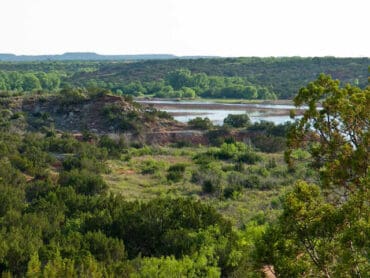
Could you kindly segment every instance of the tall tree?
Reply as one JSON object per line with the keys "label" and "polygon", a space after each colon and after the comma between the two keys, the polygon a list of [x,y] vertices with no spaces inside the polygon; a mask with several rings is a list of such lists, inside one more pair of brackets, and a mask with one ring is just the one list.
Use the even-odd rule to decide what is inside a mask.
{"label": "tall tree", "polygon": [[369,157],[370,145],[369,137],[370,105],[370,88],[361,89],[355,86],[347,85],[341,88],[339,82],[326,75],[320,75],[318,79],[300,90],[294,101],[297,106],[304,105],[308,107],[303,116],[292,129],[288,137],[288,144],[289,150],[286,154],[287,161],[294,171],[294,149],[299,148],[306,149],[311,155],[311,166],[319,172],[318,185],[310,184],[303,181],[297,182],[293,190],[284,197],[283,204],[283,212],[276,226],[271,228],[274,232],[267,233],[264,241],[271,249],[263,255],[265,262],[273,263],[278,274],[291,277],[307,275],[330,277],[365,277],[370,271],[369,255],[370,247],[370,193]]}

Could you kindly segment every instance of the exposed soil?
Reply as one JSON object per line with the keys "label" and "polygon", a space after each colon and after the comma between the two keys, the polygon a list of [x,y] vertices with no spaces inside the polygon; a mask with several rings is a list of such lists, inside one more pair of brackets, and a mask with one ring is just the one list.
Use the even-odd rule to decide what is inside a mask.
{"label": "exposed soil", "polygon": [[[122,132],[112,125],[104,114],[104,108],[114,104],[123,114],[136,113],[138,120],[143,126],[144,132],[175,130],[184,129],[185,125],[170,119],[154,117],[150,120],[146,120],[144,114],[145,108],[140,105],[125,101],[122,97],[109,95],[105,95],[88,99],[80,100],[76,102],[63,103],[60,97],[54,96],[42,97],[44,96],[20,97],[8,98],[5,108],[10,110],[14,113],[21,112],[25,113],[29,129],[38,129],[44,126],[54,126],[56,130],[71,132],[77,134],[83,131],[88,130],[93,133],[100,134],[117,133]],[[126,133],[130,133],[129,129]]]}
{"label": "exposed soil", "polygon": [[266,278],[276,278],[276,275],[274,273],[274,267],[270,265],[266,265],[260,270],[264,273],[265,277]]}

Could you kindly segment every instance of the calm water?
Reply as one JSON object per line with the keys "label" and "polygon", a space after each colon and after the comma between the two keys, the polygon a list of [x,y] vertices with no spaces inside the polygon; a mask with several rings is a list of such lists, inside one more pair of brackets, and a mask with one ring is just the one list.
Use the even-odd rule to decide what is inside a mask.
{"label": "calm water", "polygon": [[263,120],[270,121],[274,122],[276,124],[280,124],[291,120],[289,115],[278,116],[266,115],[261,113],[253,112],[248,113],[248,111],[234,110],[217,110],[211,109],[213,110],[201,109],[162,109],[165,111],[173,115],[175,119],[181,122],[186,122],[197,117],[203,117],[201,118],[207,117],[216,125],[222,125],[224,119],[230,114],[242,114],[247,113],[249,116],[252,122],[255,122]]}
{"label": "calm water", "polygon": [[[293,105],[281,104],[268,104],[246,103],[242,104],[226,103],[220,103],[212,101],[185,101],[165,100],[137,100],[135,101],[140,103],[147,104],[151,104],[164,105],[168,104],[171,105],[192,104],[196,106],[197,105],[207,105],[207,104],[211,105],[215,104],[221,106],[227,107],[240,108],[240,109],[248,107],[255,108],[261,108],[282,109],[292,109],[297,108]],[[301,107],[304,108],[308,108],[305,106]]]}
{"label": "calm water", "polygon": [[[146,104],[152,104],[159,109],[167,112],[174,116],[175,119],[181,122],[186,122],[197,117],[207,117],[216,125],[222,125],[224,119],[230,114],[242,114],[247,113],[253,122],[261,121],[262,120],[274,122],[276,124],[284,123],[292,120],[287,113],[276,115],[272,112],[276,114],[277,110],[282,110],[287,111],[296,108],[292,105],[254,104],[222,104],[209,101],[182,101],[160,100],[153,100],[151,101],[137,101]],[[212,106],[208,110],[207,105]],[[180,107],[185,104],[187,107]],[[194,104],[194,108],[190,106]],[[203,107],[196,107],[200,105]],[[216,109],[213,105],[216,105]]]}

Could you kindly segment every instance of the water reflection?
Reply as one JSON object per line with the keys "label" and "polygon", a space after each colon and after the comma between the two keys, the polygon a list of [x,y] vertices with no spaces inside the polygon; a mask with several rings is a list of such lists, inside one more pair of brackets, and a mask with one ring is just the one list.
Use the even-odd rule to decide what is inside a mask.
{"label": "water reflection", "polygon": [[224,119],[230,114],[242,114],[247,113],[249,116],[252,122],[257,122],[262,120],[274,122],[275,124],[279,124],[284,123],[288,121],[292,121],[288,115],[268,115],[261,113],[255,111],[248,113],[248,111],[236,110],[222,110],[192,109],[162,109],[172,115],[173,115],[175,120],[182,122],[187,122],[197,117],[203,117],[201,118],[207,117],[211,120],[213,124],[218,125],[222,125]]}
{"label": "water reflection", "polygon": [[158,109],[170,113],[178,121],[185,123],[197,117],[207,117],[216,125],[222,125],[224,119],[230,114],[242,114],[247,113],[249,116],[252,122],[257,122],[262,120],[274,122],[276,124],[281,124],[292,120],[289,115],[289,110],[294,109],[294,105],[278,104],[240,104],[218,103],[210,101],[184,101],[162,100],[146,100],[142,101],[137,101],[143,104],[151,104]]}

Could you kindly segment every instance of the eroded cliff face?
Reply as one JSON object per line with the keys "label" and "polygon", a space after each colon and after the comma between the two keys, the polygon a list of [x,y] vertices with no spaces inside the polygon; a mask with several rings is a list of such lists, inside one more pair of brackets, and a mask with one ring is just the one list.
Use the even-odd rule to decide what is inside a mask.
{"label": "eroded cliff face", "polygon": [[[190,129],[187,125],[176,121],[161,112],[149,107],[145,107],[132,101],[128,101],[119,96],[104,95],[81,99],[77,101],[66,101],[57,96],[41,96],[17,97],[12,97],[0,99],[0,111],[5,111],[13,129],[22,132],[25,130],[42,131],[53,129],[59,132],[69,132],[74,134],[77,138],[82,137],[82,132],[87,131],[100,135],[106,134],[114,138],[118,136],[125,136],[127,141],[163,145],[170,143],[205,145],[209,144],[214,138],[206,131]],[[233,138],[238,141],[248,141],[249,137],[247,133],[235,130],[226,136]]]}
{"label": "eroded cliff face", "polygon": [[14,97],[3,100],[2,108],[10,111],[12,115],[22,115],[25,119],[28,129],[35,130],[45,127],[49,127],[53,126],[56,130],[72,132],[79,132],[86,130],[99,134],[114,133],[139,133],[168,131],[183,129],[185,125],[177,122],[169,118],[160,117],[155,110],[147,111],[149,110],[136,103],[127,101],[123,97],[108,95],[103,95],[92,98],[81,99],[74,102],[72,101],[66,102],[58,96],[50,96]]}

